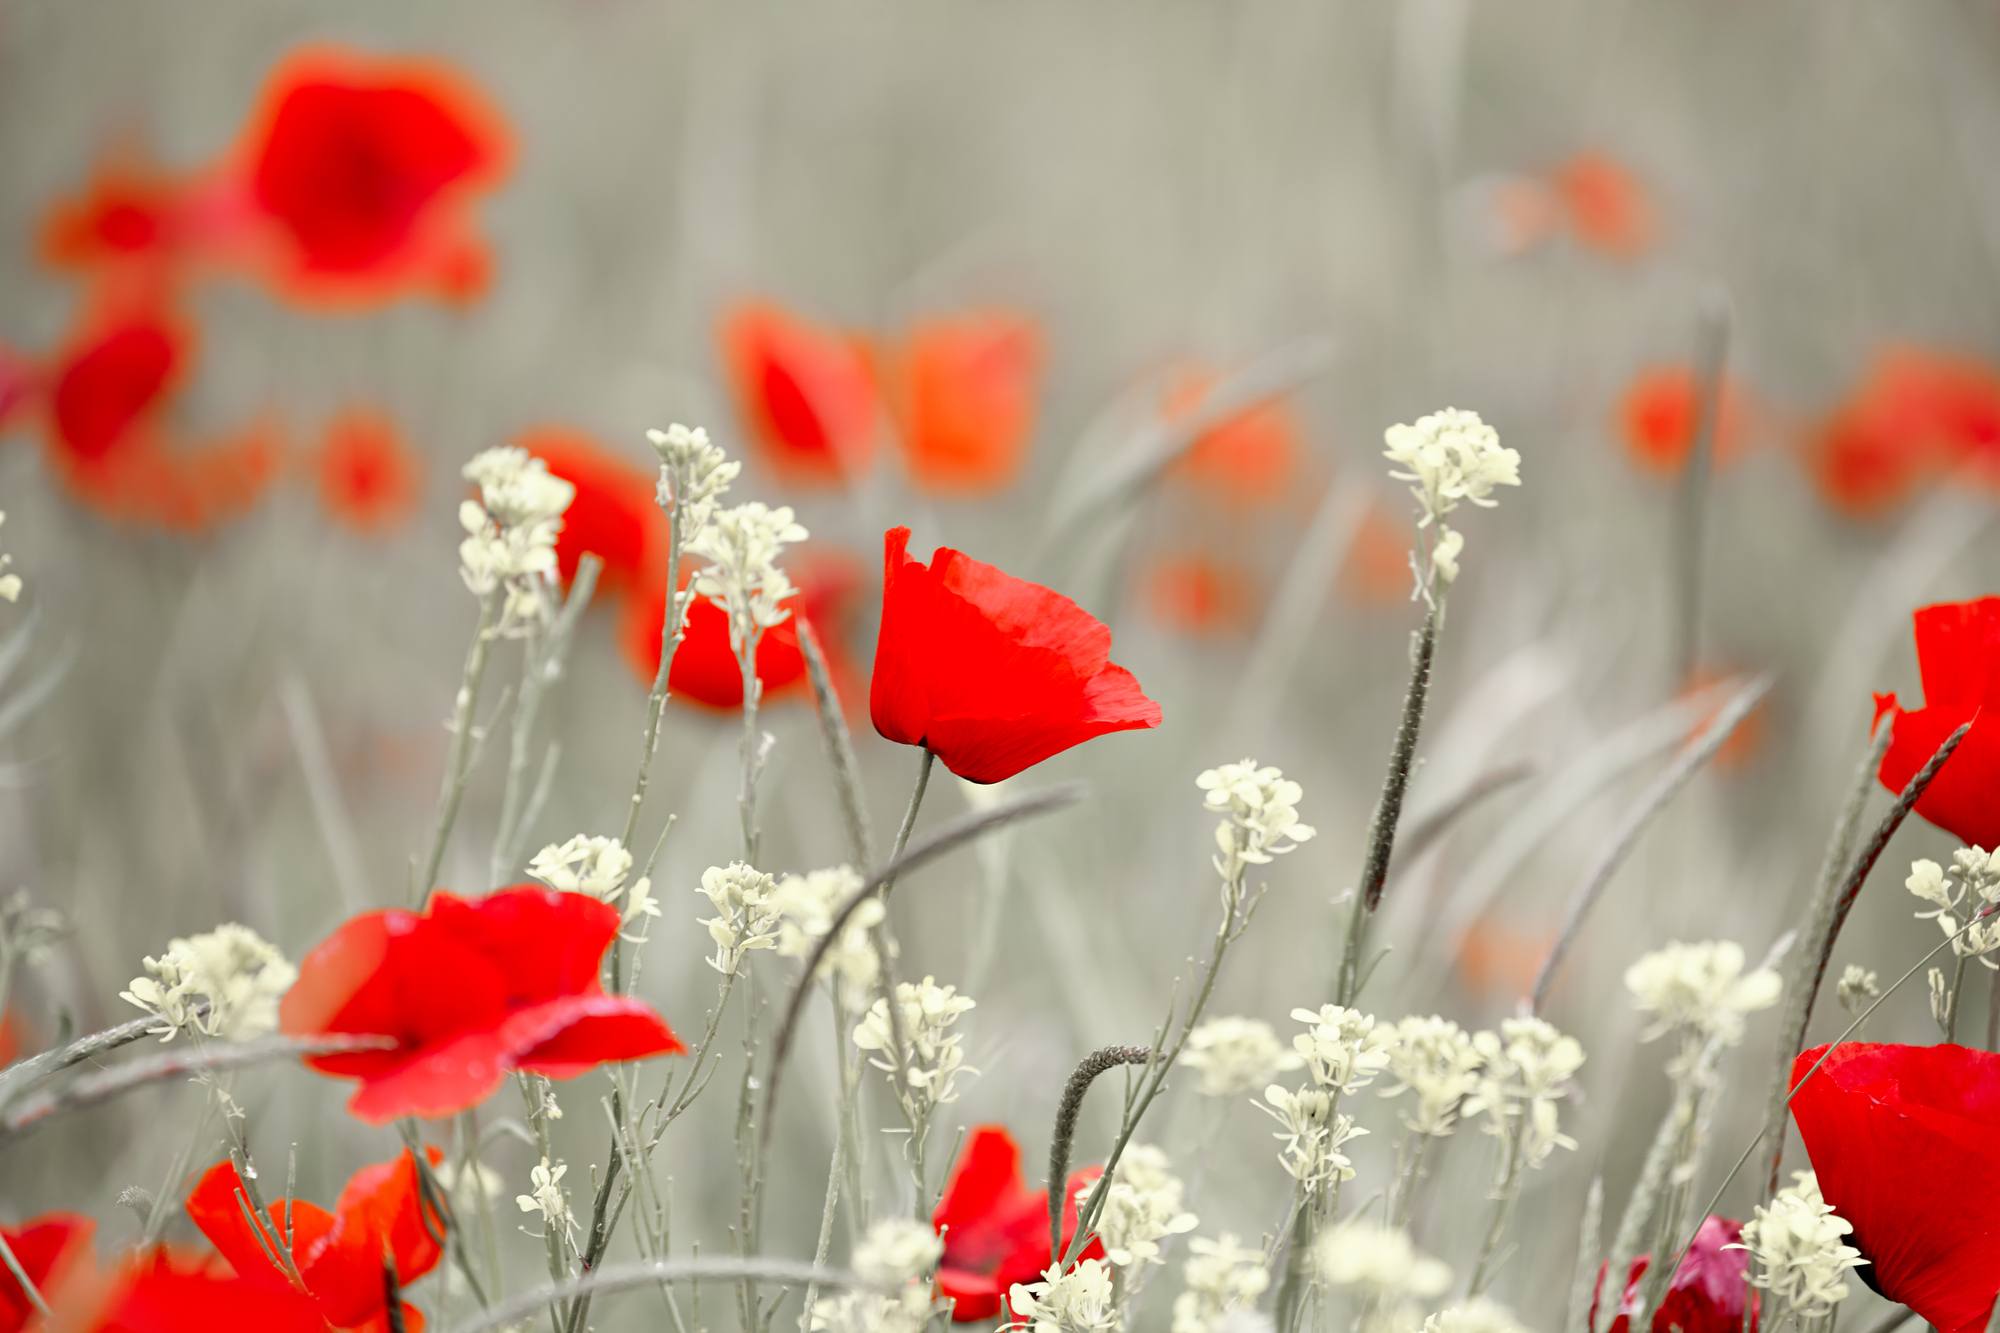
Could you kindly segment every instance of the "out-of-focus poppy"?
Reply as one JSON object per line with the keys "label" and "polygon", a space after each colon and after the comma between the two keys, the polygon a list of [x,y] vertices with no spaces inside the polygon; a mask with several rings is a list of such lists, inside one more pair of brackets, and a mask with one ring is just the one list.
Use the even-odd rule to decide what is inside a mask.
{"label": "out-of-focus poppy", "polygon": [[[808,549],[787,560],[798,593],[786,603],[793,616],[765,631],[758,643],[756,669],[765,702],[801,691],[807,684],[806,666],[798,637],[797,619],[803,617],[815,629],[841,697],[852,698],[855,691],[846,687],[854,672],[839,644],[860,578],[849,556]],[[730,641],[726,614],[706,597],[697,596],[690,607],[684,638],[676,650],[669,676],[670,697],[709,708],[730,711],[741,709],[743,697],[741,670]],[[655,570],[650,581],[634,593],[620,630],[620,646],[637,678],[649,687],[657,674],[665,619],[663,576]]]}
{"label": "out-of-focus poppy", "polygon": [[[1742,1223],[1713,1215],[1703,1220],[1686,1255],[1673,1276],[1650,1325],[1655,1333],[1742,1333],[1748,1286],[1749,1252],[1739,1246]],[[1628,1333],[1640,1307],[1640,1283],[1650,1264],[1650,1255],[1633,1259],[1617,1310],[1605,1333]],[[1589,1326],[1599,1329],[1598,1313],[1608,1266],[1601,1264],[1593,1295]],[[1758,1314],[1753,1300],[1748,1328],[1754,1333]]]}
{"label": "out-of-focus poppy", "polygon": [[1411,521],[1395,518],[1386,506],[1374,501],[1363,514],[1342,564],[1337,587],[1346,600],[1362,606],[1376,607],[1408,604],[1416,581],[1411,560],[1417,537]]}
{"label": "out-of-focus poppy", "polygon": [[1657,230],[1653,206],[1645,187],[1637,175],[1611,155],[1595,151],[1578,153],[1555,168],[1549,178],[1574,237],[1585,247],[1615,259],[1635,258],[1651,246]]}
{"label": "out-of-focus poppy", "polygon": [[40,388],[41,371],[29,357],[0,342],[0,429],[4,429],[12,417],[30,403]]}
{"label": "out-of-focus poppy", "polygon": [[1459,982],[1472,994],[1517,997],[1528,993],[1554,941],[1554,932],[1525,930],[1510,925],[1489,914],[1478,918],[1459,938],[1453,963]]}
{"label": "out-of-focus poppy", "polygon": [[1144,590],[1148,606],[1157,620],[1182,633],[1199,636],[1220,634],[1240,629],[1249,621],[1253,607],[1253,579],[1241,566],[1205,553],[1196,552],[1164,556],[1154,562],[1146,577]]}
{"label": "out-of-focus poppy", "polygon": [[240,235],[240,211],[233,206],[226,180],[212,171],[183,176],[158,167],[133,149],[122,149],[101,163],[80,196],[57,200],[43,217],[40,241],[41,259],[53,269],[90,274],[136,265],[153,268],[165,277],[178,277],[187,265],[225,259],[227,249]]}
{"label": "out-of-focus poppy", "polygon": [[[156,1248],[131,1257],[109,1269],[93,1269],[52,1292],[45,1291],[55,1315],[50,1327],[92,1333],[210,1333],[217,1329],[256,1330],[260,1333],[324,1333],[328,1326],[313,1299],[291,1287],[271,1285],[224,1271],[210,1256],[194,1256]],[[387,1333],[387,1324],[377,1324],[371,1333]]]}
{"label": "out-of-focus poppy", "polygon": [[1924,701],[1922,709],[1904,709],[1893,694],[1876,695],[1876,724],[1894,728],[1879,770],[1879,780],[1891,791],[1902,790],[1958,726],[1971,722],[1971,729],[1915,805],[1917,813],[1967,844],[1991,849],[2000,845],[2000,595],[1965,602],[1938,604],[1916,610],[1912,619]]}
{"label": "out-of-focus poppy", "polygon": [[[1644,370],[1631,381],[1621,398],[1616,415],[1616,427],[1633,462],[1645,471],[1665,475],[1676,475],[1686,467],[1694,449],[1703,402],[1703,388],[1693,370],[1684,366],[1661,366]],[[1746,437],[1742,390],[1725,380],[1720,393],[1720,408],[1713,437],[1712,463],[1721,468],[1740,457]]]}
{"label": "out-of-focus poppy", "polygon": [[885,585],[870,697],[873,725],[887,740],[928,748],[952,772],[972,782],[996,783],[1084,741],[1113,732],[1156,727],[1163,715],[1129,671],[1109,661],[1111,634],[1108,627],[1066,597],[945,547],[938,547],[929,566],[908,556],[909,529],[898,527],[885,533]]}
{"label": "out-of-focus poppy", "polygon": [[[941,1295],[954,1301],[953,1322],[973,1322],[998,1316],[1010,1284],[1036,1281],[1051,1263],[1049,1200],[1045,1190],[1030,1190],[1022,1178],[1019,1147],[1004,1126],[984,1125],[971,1131],[933,1217],[934,1225],[944,1242],[936,1279]],[[1078,1217],[1077,1194],[1095,1183],[1102,1173],[1098,1167],[1073,1172],[1066,1184],[1062,1241],[1065,1249],[1075,1236]],[[1102,1244],[1093,1236],[1078,1259],[1103,1258]]]}
{"label": "out-of-focus poppy", "polygon": [[115,465],[120,453],[130,453],[148,427],[153,426],[186,374],[193,354],[194,334],[190,327],[157,303],[122,300],[90,312],[79,336],[59,355],[50,378],[48,408],[49,444],[60,471],[80,479]]}
{"label": "out-of-focus poppy", "polygon": [[[1299,428],[1289,408],[1277,400],[1246,409],[1205,429],[1171,468],[1172,477],[1239,508],[1268,503],[1283,494],[1293,479],[1302,455]],[[1213,372],[1192,368],[1180,372],[1169,390],[1164,409],[1170,420],[1199,412],[1218,381]]]}
{"label": "out-of-focus poppy", "polygon": [[22,1021],[14,1009],[0,1010],[0,1069],[4,1069],[28,1053],[29,1039]]}
{"label": "out-of-focus poppy", "polygon": [[[387,1331],[396,1325],[413,1332],[423,1327],[423,1315],[405,1302],[394,1325],[386,1308],[385,1265],[393,1264],[398,1286],[408,1286],[435,1268],[442,1255],[443,1220],[423,1202],[416,1160],[407,1148],[397,1159],[363,1168],[347,1182],[332,1213],[303,1199],[268,1204],[268,1219],[253,1220],[248,1194],[233,1163],[225,1158],[205,1172],[185,1203],[188,1216],[244,1280],[295,1294],[290,1275],[272,1259],[290,1240],[289,1255],[308,1296],[331,1328]],[[435,1148],[428,1150],[434,1166],[443,1157]]]}
{"label": "out-of-focus poppy", "polygon": [[314,1057],[306,1063],[323,1073],[360,1080],[349,1111],[372,1124],[408,1115],[441,1117],[483,1101],[514,1069],[565,1079],[604,1064],[679,1052],[684,1048],[657,1013],[636,999],[603,992],[598,964],[620,926],[616,908],[584,895],[518,885],[471,901],[435,892],[424,914],[392,909],[351,918],[302,960],[299,978],[280,1005],[280,1028],[289,1035],[366,1034],[394,1038],[394,1048]]}
{"label": "out-of-focus poppy", "polygon": [[913,328],[891,355],[886,375],[910,474],[919,485],[947,492],[982,492],[1002,487],[1015,477],[1033,429],[1041,346],[1039,331],[1029,318],[997,309],[926,321]]}
{"label": "out-of-focus poppy", "polygon": [[556,544],[558,569],[565,586],[573,580],[583,554],[595,554],[603,563],[599,586],[606,594],[622,591],[638,584],[653,564],[665,561],[668,538],[668,518],[656,501],[657,471],[639,467],[579,431],[547,426],[523,433],[515,442],[545,462],[550,473],[571,483],[576,489]]}
{"label": "out-of-focus poppy", "polygon": [[[66,1271],[81,1261],[87,1261],[93,1225],[89,1218],[67,1213],[51,1213],[12,1228],[0,1228],[0,1235],[30,1282],[45,1299],[62,1284]],[[0,1333],[17,1333],[38,1319],[37,1311],[19,1281],[4,1267],[0,1267]]]}
{"label": "out-of-focus poppy", "polygon": [[365,533],[380,532],[404,521],[413,510],[423,483],[419,460],[407,445],[393,420],[385,412],[370,408],[349,408],[335,415],[327,424],[321,444],[312,459],[322,504],[329,515],[348,528]]}
{"label": "out-of-focus poppy", "polygon": [[2000,1055],[1954,1045],[1918,1046],[1845,1042],[1799,1053],[1793,1065],[1791,1111],[1811,1160],[1822,1198],[1853,1230],[1848,1240],[1868,1262],[1854,1271],[1881,1295],[1910,1309],[1943,1333],[1982,1333],[2000,1287],[2000,1250],[1992,1242],[2000,1230],[2000,1172],[1990,1148],[2000,1130]]}
{"label": "out-of-focus poppy", "polygon": [[838,482],[860,475],[869,465],[876,445],[881,411],[869,358],[857,340],[844,333],[812,324],[765,300],[736,305],[724,315],[719,331],[725,368],[750,435],[774,468],[789,482]]}
{"label": "out-of-focus poppy", "polygon": [[1979,361],[1926,348],[1895,346],[1878,352],[1862,382],[1816,426],[1807,440],[1805,458],[1820,493],[1835,508],[1861,517],[1882,511],[1902,502],[1921,484],[1948,470],[1964,468],[2000,479],[2000,374]]}
{"label": "out-of-focus poppy", "polygon": [[480,295],[489,262],[468,218],[473,199],[494,186],[507,170],[510,148],[502,120],[468,79],[443,62],[377,56],[337,46],[315,45],[295,51],[270,73],[238,156],[246,206],[263,230],[270,276],[285,295],[311,305],[372,305],[424,290],[462,301]]}

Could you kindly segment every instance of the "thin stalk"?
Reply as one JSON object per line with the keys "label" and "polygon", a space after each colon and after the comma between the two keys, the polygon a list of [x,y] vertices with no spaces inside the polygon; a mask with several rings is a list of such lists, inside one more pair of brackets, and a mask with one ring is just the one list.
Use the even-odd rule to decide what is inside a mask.
{"label": "thin stalk", "polygon": [[834,771],[836,789],[847,829],[853,863],[857,868],[874,863],[873,837],[853,745],[840,700],[817,635],[810,621],[795,612],[794,617],[802,656],[815,701],[815,709],[820,724],[823,744]]}
{"label": "thin stalk", "polygon": [[1594,1177],[1586,1197],[1583,1216],[1579,1228],[1577,1261],[1573,1272],[1564,1327],[1584,1333],[1597,1333],[1592,1318],[1594,1295],[1599,1277],[1599,1249],[1604,1190],[1602,1176]]}
{"label": "thin stalk", "polygon": [[531,761],[533,734],[547,689],[560,679],[576,625],[591,599],[603,564],[599,557],[587,554],[583,557],[560,610],[546,633],[533,633],[523,642],[523,668],[511,731],[508,766],[489,872],[490,883],[504,884],[523,852],[524,814],[530,807],[528,772]]}
{"label": "thin stalk", "polygon": [[[641,737],[641,748],[620,841],[629,850],[632,846],[649,787],[651,767],[657,750],[660,728],[669,692],[669,679],[674,658],[685,631],[686,594],[679,588],[683,538],[679,506],[669,507],[668,561],[660,657],[655,677],[648,694],[646,718]],[[623,932],[613,940],[610,960],[611,990],[620,991],[624,983]]]}
{"label": "thin stalk", "polygon": [[758,1257],[751,1259],[718,1258],[612,1265],[565,1282],[527,1291],[499,1304],[445,1333],[492,1333],[516,1323],[551,1302],[620,1292],[643,1286],[714,1279],[793,1284],[811,1283],[845,1289],[870,1289],[870,1284],[850,1271],[818,1268],[798,1261]]}
{"label": "thin stalk", "polygon": [[431,842],[422,874],[412,886],[412,901],[420,903],[434,886],[465,790],[472,751],[475,707],[489,662],[500,595],[497,590],[486,594],[480,599],[479,614],[455,702],[452,733]]}
{"label": "thin stalk", "polygon": [[1699,663],[1705,533],[1709,486],[1722,407],[1723,380],[1729,342],[1730,325],[1728,303],[1717,293],[1706,296],[1700,313],[1695,364],[1700,395],[1693,443],[1681,480],[1675,515],[1676,616],[1674,626],[1674,687],[1679,688],[1692,677]]}
{"label": "thin stalk", "polygon": [[1502,1169],[1493,1199],[1488,1225],[1468,1283],[1467,1298],[1477,1297],[1483,1292],[1520,1192],[1522,1161],[1521,1132],[1517,1131],[1506,1138]]}

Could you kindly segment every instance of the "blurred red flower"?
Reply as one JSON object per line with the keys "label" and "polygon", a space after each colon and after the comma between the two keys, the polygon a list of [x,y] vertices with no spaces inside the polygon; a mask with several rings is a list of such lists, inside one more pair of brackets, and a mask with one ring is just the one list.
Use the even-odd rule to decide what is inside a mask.
{"label": "blurred red flower", "polygon": [[1166,626],[1188,635],[1218,635],[1242,628],[1253,613],[1253,580],[1242,566],[1203,552],[1164,555],[1155,561],[1145,580],[1145,597],[1154,617]]}
{"label": "blurred red flower", "polygon": [[1407,605],[1411,600],[1416,578],[1411,561],[1413,548],[1418,539],[1413,520],[1393,511],[1379,501],[1371,501],[1360,521],[1341,567],[1338,587],[1344,598],[1354,604],[1372,607]]}
{"label": "blurred red flower", "polygon": [[[1254,406],[1206,428],[1171,468],[1171,477],[1240,508],[1271,502],[1284,493],[1297,470],[1302,452],[1299,428],[1289,409],[1280,400]],[[1219,380],[1217,375],[1201,367],[1184,368],[1171,384],[1163,407],[1170,421],[1198,413]]]}
{"label": "blurred red flower", "polygon": [[1558,165],[1551,174],[1551,183],[1573,234],[1583,246],[1613,258],[1630,259],[1642,254],[1654,241],[1656,229],[1653,207],[1646,188],[1635,173],[1614,158],[1602,152],[1585,151]]}
{"label": "blurred red flower", "polygon": [[240,210],[234,207],[226,179],[214,171],[182,176],[154,165],[135,149],[122,148],[100,163],[80,196],[55,200],[41,221],[40,251],[43,262],[56,270],[92,274],[134,265],[150,270],[155,277],[178,277],[184,263],[222,259],[240,232]]}
{"label": "blurred red flower", "polygon": [[1879,769],[1879,780],[1891,791],[1901,791],[1957,727],[1971,721],[1970,731],[1916,804],[1916,813],[1970,845],[2000,847],[2000,595],[1966,602],[1937,604],[1916,610],[1912,620],[1925,706],[1911,711],[1902,707],[1893,693],[1876,695],[1877,726],[1886,718],[1893,732]]}
{"label": "blurred red flower", "polygon": [[255,1330],[259,1333],[325,1333],[327,1324],[313,1300],[289,1287],[280,1287],[217,1270],[210,1256],[192,1257],[160,1248],[132,1257],[114,1269],[74,1283],[58,1297],[50,1295],[56,1329],[104,1333],[211,1333],[217,1329]]}
{"label": "blurred red flower", "polygon": [[41,387],[41,371],[27,355],[0,342],[0,429],[4,429],[14,414],[33,400]]}
{"label": "blurred red flower", "polygon": [[[1848,1042],[1804,1051],[1793,1062],[1791,1108],[1826,1203],[1854,1228],[1848,1240],[1869,1262],[1854,1271],[1878,1293],[1906,1306],[1943,1333],[1982,1333],[2000,1287],[2000,1173],[1991,1148],[2000,1129],[2000,1055],[1954,1045],[1916,1046]],[[1805,1079],[1823,1054],[1826,1062]]]}
{"label": "blurred red flower", "polygon": [[[1748,1281],[1748,1251],[1737,1247],[1743,1224],[1711,1214],[1700,1224],[1690,1249],[1669,1284],[1650,1326],[1654,1333],[1742,1333]],[[1617,1311],[1604,1333],[1629,1333],[1633,1318],[1639,1313],[1640,1281],[1650,1265],[1650,1256],[1641,1255],[1632,1261]],[[1601,1265],[1592,1299],[1589,1327],[1599,1328],[1598,1312],[1608,1265]],[[1754,1332],[1758,1321],[1753,1301],[1749,1328]]]}
{"label": "blurred red flower", "polygon": [[[392,1325],[386,1302],[384,1265],[393,1262],[399,1286],[407,1286],[434,1269],[442,1256],[443,1219],[423,1204],[416,1161],[407,1149],[394,1160],[364,1168],[351,1176],[332,1213],[310,1202],[294,1199],[288,1216],[283,1202],[269,1203],[269,1217],[252,1224],[248,1195],[232,1161],[222,1160],[206,1171],[185,1203],[188,1216],[243,1279],[315,1305],[326,1324],[338,1329],[390,1330]],[[272,1251],[282,1252],[289,1235],[291,1259],[307,1291],[299,1294],[284,1269],[273,1262]],[[423,1315],[405,1303],[399,1312],[401,1327],[415,1333],[423,1327]],[[443,1156],[434,1147],[428,1151],[434,1166]]]}
{"label": "blurred red flower", "polygon": [[954,773],[973,782],[995,783],[1091,738],[1117,731],[1158,726],[1162,712],[1129,671],[1109,661],[1110,629],[1066,597],[947,548],[938,548],[929,567],[906,554],[910,529],[898,527],[885,534],[885,586],[871,693],[871,712],[876,731],[889,740],[928,748]]}
{"label": "blurred red flower", "polygon": [[[799,644],[797,620],[803,617],[816,631],[840,696],[850,699],[855,692],[842,684],[851,681],[854,672],[839,644],[860,578],[847,553],[807,550],[787,558],[798,593],[786,603],[793,616],[764,632],[757,647],[756,670],[766,701],[783,698],[807,685],[805,661]],[[726,613],[706,597],[697,596],[690,607],[686,630],[668,675],[671,698],[729,712],[740,709],[743,699],[741,670],[730,642]],[[635,591],[621,627],[619,644],[639,682],[649,687],[657,674],[665,616],[664,573],[653,571],[649,583]],[[683,586],[692,573],[683,571]]]}
{"label": "blurred red flower", "polygon": [[155,301],[123,299],[103,304],[87,313],[81,332],[57,358],[49,385],[48,421],[50,449],[60,472],[73,479],[84,479],[116,466],[117,456],[143,446],[146,429],[156,425],[167,402],[184,379],[193,354],[194,334],[189,326]]}
{"label": "blurred red flower", "polygon": [[1975,359],[1918,347],[1892,346],[1878,352],[1862,382],[1815,428],[1806,445],[1806,461],[1823,498],[1835,508],[1861,517],[1903,502],[1917,486],[1947,469],[1966,468],[2000,479],[2000,374]]}
{"label": "blurred red flower", "polygon": [[654,563],[665,563],[668,534],[668,518],[656,501],[657,468],[641,468],[581,432],[559,427],[544,427],[524,432],[515,442],[544,461],[550,473],[571,483],[576,489],[556,545],[559,574],[566,587],[574,579],[583,554],[595,554],[604,562],[598,587],[609,594],[635,587]]}
{"label": "blurred red flower", "polygon": [[339,412],[328,423],[314,460],[321,502],[329,515],[344,526],[361,533],[377,533],[405,521],[415,507],[422,485],[421,462],[405,442],[393,419],[377,408],[353,407]]}
{"label": "blurred red flower", "polygon": [[[1004,1126],[984,1125],[972,1129],[932,1219],[944,1242],[936,1280],[942,1296],[954,1300],[953,1322],[973,1322],[998,1316],[1010,1284],[1036,1281],[1052,1262],[1047,1190],[1030,1190],[1022,1178],[1019,1147]],[[1099,1179],[1101,1168],[1092,1167],[1073,1172],[1066,1183],[1063,1241],[1065,1249],[1075,1236],[1078,1214],[1076,1195]],[[1102,1244],[1093,1236],[1078,1259],[1103,1258]]]}
{"label": "blurred red flower", "polygon": [[[15,1228],[0,1228],[0,1234],[29,1280],[46,1300],[62,1283],[67,1271],[80,1260],[87,1261],[94,1224],[85,1216],[53,1212],[31,1220]],[[4,1267],[0,1267],[0,1333],[16,1333],[38,1320],[37,1312],[19,1281]]]}
{"label": "blurred red flower", "polygon": [[336,46],[315,45],[295,51],[270,73],[240,153],[246,205],[268,236],[270,277],[286,296],[307,304],[375,305],[421,289],[464,300],[480,295],[489,261],[467,218],[471,201],[505,175],[510,150],[504,125],[483,97],[459,72],[442,62],[381,57]]}
{"label": "blurred red flower", "polygon": [[346,922],[302,960],[299,978],[280,1006],[281,1029],[288,1034],[379,1034],[395,1038],[395,1048],[314,1057],[306,1063],[325,1074],[360,1080],[348,1109],[371,1124],[407,1115],[440,1116],[476,1105],[517,1068],[561,1080],[600,1065],[679,1052],[683,1047],[659,1015],[638,1000],[603,992],[598,964],[620,926],[616,909],[584,895],[518,885],[472,901],[435,892],[425,914],[393,909],[364,914]]}
{"label": "blurred red flower", "polygon": [[865,472],[876,444],[880,406],[869,358],[857,340],[841,332],[812,324],[765,300],[739,303],[725,314],[719,330],[724,365],[750,435],[776,470],[790,482],[841,482]]}
{"label": "blurred red flower", "polygon": [[885,376],[900,425],[899,436],[912,477],[919,485],[947,492],[983,492],[1007,485],[1018,471],[1033,428],[1041,350],[1040,330],[1025,315],[996,309],[919,323],[893,352]]}
{"label": "blurred red flower", "polygon": [[[1619,402],[1617,425],[1630,457],[1641,469],[1658,474],[1675,475],[1685,468],[1693,452],[1702,402],[1702,388],[1693,370],[1684,366],[1660,366],[1644,370],[1632,380]],[[1742,392],[1726,379],[1721,390],[1719,420],[1716,424],[1711,461],[1715,466],[1726,466],[1740,456],[1746,436]]]}

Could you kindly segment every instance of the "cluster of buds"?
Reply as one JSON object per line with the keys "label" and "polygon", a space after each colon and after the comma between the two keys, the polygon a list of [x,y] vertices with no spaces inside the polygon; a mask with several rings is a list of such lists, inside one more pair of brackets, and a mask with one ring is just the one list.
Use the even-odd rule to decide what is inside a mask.
{"label": "cluster of buds", "polygon": [[1747,1249],[1755,1264],[1752,1283],[1767,1292],[1786,1322],[1808,1323],[1828,1315],[1849,1294],[1845,1273],[1866,1263],[1857,1249],[1842,1242],[1853,1228],[1822,1200],[1813,1172],[1796,1172],[1794,1185],[1775,1194],[1768,1205],[1759,1206],[1742,1229],[1740,1244],[1729,1247]]}
{"label": "cluster of buds", "polygon": [[555,544],[576,488],[570,483],[549,473],[544,462],[516,446],[485,449],[464,466],[461,474],[479,488],[480,499],[463,501],[458,514],[466,535],[459,547],[461,574],[468,589],[482,598],[499,591],[503,597],[498,632],[517,636],[543,627],[552,615],[557,568]]}
{"label": "cluster of buds", "polygon": [[1460,1106],[1478,1086],[1482,1060],[1473,1037],[1455,1023],[1437,1016],[1410,1016],[1400,1020],[1394,1029],[1394,1040],[1388,1052],[1388,1070],[1395,1082],[1381,1093],[1387,1097],[1411,1095],[1401,1120],[1411,1133],[1432,1138],[1448,1136],[1456,1126]]}
{"label": "cluster of buds", "polygon": [[1499,1032],[1481,1031],[1472,1038],[1482,1063],[1477,1089],[1463,1104],[1463,1113],[1485,1115],[1487,1131],[1504,1139],[1515,1138],[1524,1165],[1539,1168],[1557,1147],[1575,1148],[1575,1141],[1560,1132],[1558,1107],[1585,1058],[1581,1045],[1540,1018],[1518,1017],[1503,1020]]}
{"label": "cluster of buds", "polygon": [[702,920],[717,951],[708,964],[726,977],[737,973],[747,952],[775,948],[779,939],[779,915],[773,900],[776,885],[772,876],[740,861],[721,867],[711,867],[703,872],[698,891],[710,900],[718,915]]}
{"label": "cluster of buds", "polygon": [[1464,537],[1440,521],[1464,502],[1487,508],[1498,503],[1491,496],[1497,486],[1519,486],[1519,452],[1500,445],[1496,432],[1474,412],[1448,408],[1419,418],[1415,423],[1393,425],[1386,430],[1384,456],[1399,467],[1389,475],[1411,483],[1410,492],[1419,505],[1419,528],[1436,527],[1429,559],[1429,577],[1424,578],[1419,591],[1427,591],[1433,580],[1448,584],[1457,578]]}
{"label": "cluster of buds", "polygon": [[772,508],[760,502],[748,502],[715,512],[709,522],[688,544],[688,553],[709,563],[693,581],[694,590],[715,602],[727,615],[733,649],[741,658],[764,631],[784,621],[790,613],[785,604],[797,591],[777,562],[786,546],[805,540],[808,534],[788,506]]}
{"label": "cluster of buds", "polygon": [[[963,1064],[963,1035],[956,1030],[957,1019],[976,1006],[974,1000],[928,976],[918,983],[899,983],[896,988],[899,1024],[892,1023],[886,1004],[878,997],[855,1028],[852,1039],[861,1050],[871,1053],[871,1065],[894,1078],[900,1069],[903,1086],[897,1090],[916,1126],[926,1125],[933,1108],[955,1101],[959,1076],[976,1072]],[[895,1043],[899,1025],[903,1044],[899,1052]]]}
{"label": "cluster of buds", "polygon": [[1197,778],[1207,809],[1225,816],[1214,833],[1218,851],[1213,863],[1224,884],[1225,905],[1233,907],[1247,866],[1265,864],[1315,836],[1315,830],[1299,820],[1297,808],[1303,789],[1274,766],[1260,766],[1251,758],[1202,772]]}

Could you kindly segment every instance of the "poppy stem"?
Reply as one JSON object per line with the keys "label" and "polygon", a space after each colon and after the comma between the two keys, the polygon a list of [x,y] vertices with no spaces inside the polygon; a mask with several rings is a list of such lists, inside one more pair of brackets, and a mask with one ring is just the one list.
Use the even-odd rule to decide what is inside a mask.
{"label": "poppy stem", "polygon": [[857,868],[874,863],[873,837],[852,741],[838,693],[817,635],[810,621],[795,610],[794,615],[800,649],[813,694],[825,749],[834,771],[835,783],[847,829],[853,863]]}
{"label": "poppy stem", "polygon": [[455,703],[452,734],[432,838],[422,873],[412,885],[412,902],[420,904],[436,883],[450,833],[463,798],[471,758],[476,704],[489,662],[500,595],[496,590],[481,598],[478,620],[468,652]]}

